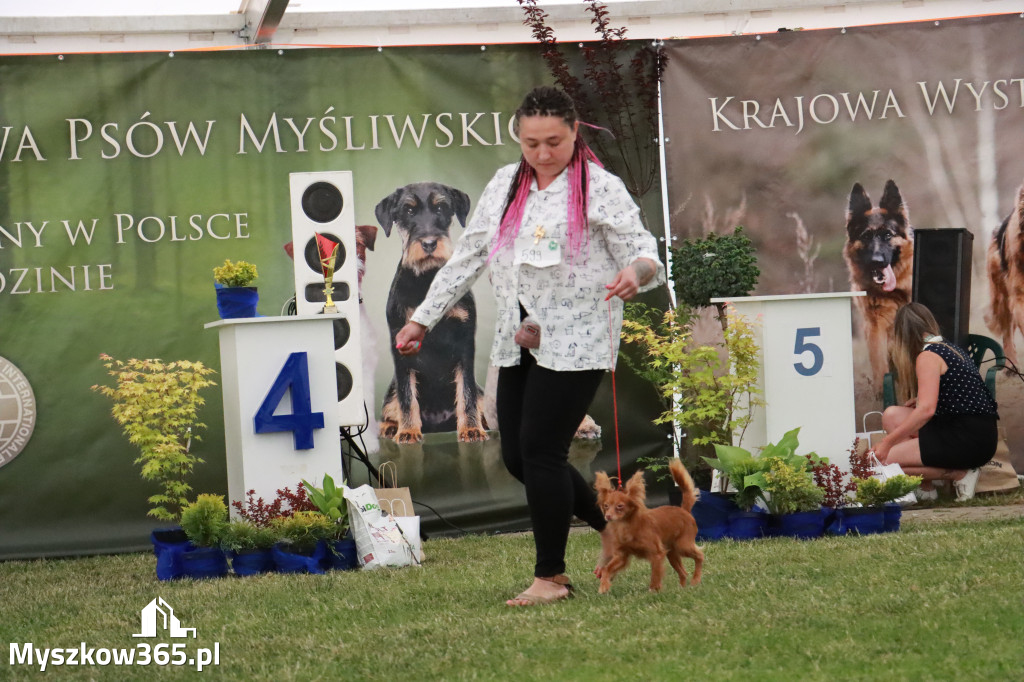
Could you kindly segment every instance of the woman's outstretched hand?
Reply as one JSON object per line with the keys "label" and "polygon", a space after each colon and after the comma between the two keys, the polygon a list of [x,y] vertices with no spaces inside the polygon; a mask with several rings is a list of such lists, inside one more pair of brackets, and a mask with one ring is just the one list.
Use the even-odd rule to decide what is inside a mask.
{"label": "woman's outstretched hand", "polygon": [[650,280],[656,272],[656,265],[647,258],[639,258],[628,266],[617,273],[611,283],[607,284],[608,293],[605,300],[610,300],[613,296],[617,296],[624,301],[630,300],[639,292],[639,288]]}
{"label": "woman's outstretched hand", "polygon": [[425,326],[416,322],[410,321],[396,334],[395,341],[396,350],[402,355],[413,355],[419,352],[427,329]]}

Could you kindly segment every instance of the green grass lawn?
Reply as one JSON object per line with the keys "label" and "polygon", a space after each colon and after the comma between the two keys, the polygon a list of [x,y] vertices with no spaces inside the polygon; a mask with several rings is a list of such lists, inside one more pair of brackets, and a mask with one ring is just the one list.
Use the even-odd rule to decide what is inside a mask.
{"label": "green grass lawn", "polygon": [[[602,597],[590,572],[600,544],[592,531],[571,534],[568,558],[578,597],[552,606],[512,609],[503,602],[528,584],[532,570],[532,539],[529,535],[479,536],[427,541],[424,567],[297,576],[277,575],[204,581],[157,582],[152,554],[0,563],[0,631],[6,646],[31,642],[38,648],[120,648],[185,642],[187,654],[219,645],[220,662],[201,673],[209,679],[254,680],[887,680],[1021,680],[1024,672],[1024,518],[1014,520],[908,524],[897,534],[798,541],[786,539],[707,542],[703,585],[684,588],[670,582],[660,595],[647,592],[648,565],[636,561]],[[8,650],[0,667],[0,680],[124,680],[198,676],[188,666],[59,666],[40,673],[37,666],[11,665]],[[158,595],[164,598],[184,626],[197,628],[196,640],[140,639],[140,610]]]}

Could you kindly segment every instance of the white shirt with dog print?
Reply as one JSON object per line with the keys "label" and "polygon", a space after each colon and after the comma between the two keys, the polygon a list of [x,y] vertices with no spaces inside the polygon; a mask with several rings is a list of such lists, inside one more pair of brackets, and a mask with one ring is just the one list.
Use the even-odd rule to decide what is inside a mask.
{"label": "white shirt with dog print", "polygon": [[[619,343],[618,333],[610,340],[608,332],[622,328],[623,301],[617,297],[605,302],[606,286],[620,270],[642,257],[658,264],[656,275],[639,291],[646,291],[666,282],[656,239],[642,224],[637,206],[619,178],[591,162],[589,190],[589,240],[570,263],[567,231],[568,175],[565,171],[542,191],[533,180],[516,243],[495,253],[490,263],[491,282],[498,307],[491,363],[498,367],[519,365],[521,349],[513,340],[520,323],[520,304],[541,326],[540,348],[530,350],[539,365],[557,371],[573,370],[614,369]],[[438,271],[424,300],[409,319],[432,328],[470,288],[485,267],[496,237],[507,192],[518,165],[513,164],[500,168],[483,191],[473,215],[450,260]]]}

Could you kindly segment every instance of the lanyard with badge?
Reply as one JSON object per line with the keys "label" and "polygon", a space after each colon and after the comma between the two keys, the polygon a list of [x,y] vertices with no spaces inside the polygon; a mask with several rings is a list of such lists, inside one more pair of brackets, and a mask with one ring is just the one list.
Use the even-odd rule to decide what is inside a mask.
{"label": "lanyard with badge", "polygon": [[555,238],[546,238],[546,232],[543,226],[537,226],[532,235],[534,239],[523,244],[517,244],[514,265],[526,264],[541,268],[553,266],[561,263],[561,246]]}

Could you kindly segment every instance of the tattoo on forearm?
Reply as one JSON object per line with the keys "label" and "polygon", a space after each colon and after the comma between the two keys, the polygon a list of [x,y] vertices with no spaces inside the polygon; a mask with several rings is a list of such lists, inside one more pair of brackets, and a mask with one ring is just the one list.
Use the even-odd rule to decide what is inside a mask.
{"label": "tattoo on forearm", "polygon": [[632,265],[639,281],[640,285],[648,283],[655,273],[655,269],[653,265],[646,260],[637,260]]}

